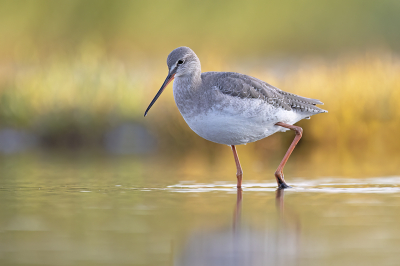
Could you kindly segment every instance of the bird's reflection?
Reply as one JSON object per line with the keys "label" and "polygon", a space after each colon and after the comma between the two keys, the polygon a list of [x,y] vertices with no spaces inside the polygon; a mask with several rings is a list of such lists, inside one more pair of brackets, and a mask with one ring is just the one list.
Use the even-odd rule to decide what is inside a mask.
{"label": "bird's reflection", "polygon": [[237,188],[237,198],[235,207],[234,211],[233,222],[233,229],[235,233],[239,228],[241,216],[242,198],[242,190],[241,188]]}
{"label": "bird's reflection", "polygon": [[265,227],[253,226],[247,223],[241,223],[241,218],[243,195],[242,189],[238,189],[233,215],[233,225],[231,229],[225,228],[221,230],[204,232],[198,234],[192,235],[180,255],[176,265],[191,265],[195,266],[200,265],[246,265],[250,266],[257,265],[297,265],[299,249],[300,223],[297,215],[290,207],[284,205],[284,190],[276,190],[275,202],[278,216],[266,222]]}

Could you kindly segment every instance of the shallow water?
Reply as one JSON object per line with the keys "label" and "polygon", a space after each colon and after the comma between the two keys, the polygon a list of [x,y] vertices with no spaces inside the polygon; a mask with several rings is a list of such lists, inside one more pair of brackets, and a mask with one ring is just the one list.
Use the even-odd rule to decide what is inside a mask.
{"label": "shallow water", "polygon": [[206,178],[206,182],[192,181],[186,176],[168,176],[171,172],[163,168],[163,179],[146,170],[147,165],[132,161],[132,168],[122,167],[115,158],[111,168],[103,166],[112,159],[96,159],[96,164],[78,159],[66,161],[57,158],[47,159],[48,164],[30,159],[19,158],[2,160],[0,187],[0,265],[398,265],[400,261],[400,230],[398,223],[400,216],[400,176],[364,178],[322,177],[313,179],[290,177],[291,190],[277,191],[273,180],[249,181],[245,179],[243,191],[235,189],[234,183],[215,176]]}

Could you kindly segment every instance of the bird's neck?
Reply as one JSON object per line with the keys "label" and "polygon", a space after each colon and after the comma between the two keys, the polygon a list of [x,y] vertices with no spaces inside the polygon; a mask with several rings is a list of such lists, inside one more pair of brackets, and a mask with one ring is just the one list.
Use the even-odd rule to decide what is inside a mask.
{"label": "bird's neck", "polygon": [[189,74],[184,75],[175,77],[174,84],[174,91],[179,91],[180,94],[185,94],[187,93],[192,94],[196,92],[201,86],[201,71],[197,71]]}
{"label": "bird's neck", "polygon": [[193,107],[197,104],[201,95],[201,89],[202,85],[201,74],[199,70],[199,73],[192,73],[189,75],[185,75],[176,77],[174,81],[173,88],[174,98],[179,110],[184,117],[193,111]]}

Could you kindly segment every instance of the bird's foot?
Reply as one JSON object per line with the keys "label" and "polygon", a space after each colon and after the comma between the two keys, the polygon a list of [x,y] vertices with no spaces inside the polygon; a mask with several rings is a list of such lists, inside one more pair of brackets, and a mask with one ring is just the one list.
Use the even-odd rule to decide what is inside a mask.
{"label": "bird's foot", "polygon": [[278,185],[278,189],[282,189],[293,188],[285,183],[281,183],[279,184]]}
{"label": "bird's foot", "polygon": [[282,171],[276,171],[275,173],[276,181],[277,179],[278,189],[283,189],[290,188],[292,187],[288,185],[284,180],[284,175]]}

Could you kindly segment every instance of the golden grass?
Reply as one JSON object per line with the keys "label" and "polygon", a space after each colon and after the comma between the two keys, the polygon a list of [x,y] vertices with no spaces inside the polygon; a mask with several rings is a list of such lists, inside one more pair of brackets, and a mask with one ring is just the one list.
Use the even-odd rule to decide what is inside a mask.
{"label": "golden grass", "polygon": [[[206,152],[218,157],[218,145],[209,144],[191,132],[181,117],[174,103],[171,88],[165,91],[147,117],[143,119],[143,112],[159,88],[167,72],[164,60],[148,63],[118,60],[107,56],[100,50],[89,47],[74,57],[58,56],[42,61],[38,59],[28,64],[17,64],[13,69],[2,68],[0,75],[0,126],[13,126],[41,132],[46,131],[56,134],[71,126],[83,132],[89,132],[87,137],[100,135],[108,128],[123,121],[133,121],[149,128],[156,134],[162,148],[167,149],[173,147],[181,152],[186,151]],[[398,102],[400,98],[400,59],[389,53],[373,53],[360,56],[344,56],[329,63],[319,60],[305,60],[299,63],[297,67],[281,76],[274,75],[271,69],[262,67],[251,70],[248,74],[264,80],[284,90],[307,97],[320,99],[329,113],[317,115],[308,120],[299,123],[304,129],[303,142],[316,149],[322,149],[329,153],[334,153],[339,160],[348,161],[355,156],[379,158],[384,155],[399,155],[400,139],[398,135],[400,128],[400,110]],[[257,145],[247,145],[247,153],[263,154],[278,151],[281,155],[293,136],[287,133],[274,136],[262,141]],[[232,70],[232,66],[224,65],[217,56],[204,59],[203,70]]]}

